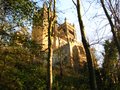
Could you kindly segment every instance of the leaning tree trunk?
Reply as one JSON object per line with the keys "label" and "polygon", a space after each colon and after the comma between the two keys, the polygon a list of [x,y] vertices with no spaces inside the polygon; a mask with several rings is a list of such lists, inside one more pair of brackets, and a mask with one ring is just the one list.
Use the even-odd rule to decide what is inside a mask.
{"label": "leaning tree trunk", "polygon": [[75,4],[77,9],[78,19],[81,33],[82,41],[86,54],[87,61],[89,72],[89,81],[91,90],[97,90],[97,86],[96,81],[95,73],[94,69],[91,55],[90,51],[90,47],[86,39],[84,32],[84,27],[81,15],[80,8],[80,2],[81,1],[77,0],[77,4]]}

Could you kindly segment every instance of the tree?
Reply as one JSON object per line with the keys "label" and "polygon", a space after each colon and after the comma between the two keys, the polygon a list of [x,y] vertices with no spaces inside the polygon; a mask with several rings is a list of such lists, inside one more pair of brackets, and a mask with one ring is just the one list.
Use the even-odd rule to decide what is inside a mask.
{"label": "tree", "polygon": [[25,21],[24,22],[27,20],[32,20],[32,15],[33,17],[34,10],[36,7],[36,3],[30,0],[21,0],[23,1],[19,0],[15,0],[17,1],[11,0],[1,0],[1,5],[2,5],[5,17],[7,17],[8,22],[20,25],[20,24],[24,24],[21,22]]}
{"label": "tree", "polygon": [[[41,60],[41,56],[42,56],[40,52],[41,48],[40,45],[38,45],[29,38],[29,34],[25,34],[24,32],[16,32],[11,35],[12,39],[9,40],[10,44],[9,44],[5,46],[0,46],[0,80],[0,89],[2,90],[6,89],[7,90],[16,90],[14,89],[21,90],[29,90],[42,89],[44,88],[45,90],[45,72],[47,71],[42,68]],[[18,33],[20,34],[17,34]]]}
{"label": "tree", "polygon": [[[36,7],[36,3],[32,1],[28,0],[15,0],[17,1],[11,0],[0,0],[0,8],[1,6],[0,12],[1,10],[0,15],[0,34],[1,38],[0,38],[2,43],[6,43],[6,41],[8,42],[12,35],[10,34],[18,30],[18,28],[20,28],[24,26],[27,28],[28,24],[30,24],[31,26],[33,16],[34,10]],[[7,41],[6,39],[7,37]]]}
{"label": "tree", "polygon": [[[53,54],[52,45],[52,37],[51,39],[52,36],[51,35],[53,30],[52,29],[53,25],[54,26],[55,17],[56,9],[55,8],[56,4],[56,0],[50,0],[48,6],[48,57],[47,62],[48,60],[48,64],[47,67],[48,65],[47,69],[48,75],[47,81],[48,79],[47,84],[47,90],[52,90],[52,58]],[[53,12],[52,9],[52,4],[53,6]]]}
{"label": "tree", "polygon": [[118,70],[117,69],[118,62],[117,57],[117,48],[116,48],[114,40],[112,38],[111,42],[110,40],[106,40],[104,46],[105,52],[103,64],[103,76],[104,74],[103,78],[103,82],[104,86],[103,84],[104,87],[102,88],[106,88],[109,89],[112,84],[112,87],[110,88],[114,88],[114,85],[118,83],[118,79],[117,74]]}
{"label": "tree", "polygon": [[87,61],[89,72],[89,81],[91,90],[97,90],[97,87],[95,74],[93,64],[93,62],[90,50],[90,46],[86,39],[85,32],[84,34],[85,31],[84,26],[81,15],[80,8],[81,7],[80,4],[80,0],[77,0],[77,4],[72,0],[76,7],[77,11],[79,25],[81,33],[82,38],[82,42],[86,53]]}
{"label": "tree", "polygon": [[[120,19],[119,12],[120,14],[119,10],[120,6],[119,5],[120,1],[118,0],[107,0],[106,4],[107,2],[108,3],[108,7],[109,7],[107,10],[107,6],[106,8],[107,4],[106,6],[105,3],[105,1],[104,0],[100,0],[102,7],[107,18],[109,22],[111,29],[112,35],[113,33],[113,38],[115,42],[115,44],[117,48],[119,55],[120,57],[120,41],[119,43],[120,39],[118,37],[117,33],[119,33],[120,31],[119,32],[120,26],[119,28],[120,23]],[[110,16],[109,12],[112,14]],[[111,11],[107,11],[109,10]]]}

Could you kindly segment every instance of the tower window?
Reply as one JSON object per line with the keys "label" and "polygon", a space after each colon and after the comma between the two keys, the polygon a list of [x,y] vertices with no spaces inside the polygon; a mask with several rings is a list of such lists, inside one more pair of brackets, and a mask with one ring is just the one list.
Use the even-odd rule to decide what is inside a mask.
{"label": "tower window", "polygon": [[74,35],[74,32],[70,30],[69,29],[70,34]]}

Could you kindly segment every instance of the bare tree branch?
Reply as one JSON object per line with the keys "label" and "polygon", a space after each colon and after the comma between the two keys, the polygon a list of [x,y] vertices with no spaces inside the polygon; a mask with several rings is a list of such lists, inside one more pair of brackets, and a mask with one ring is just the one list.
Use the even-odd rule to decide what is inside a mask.
{"label": "bare tree branch", "polygon": [[77,7],[77,5],[74,0],[72,0],[73,4]]}

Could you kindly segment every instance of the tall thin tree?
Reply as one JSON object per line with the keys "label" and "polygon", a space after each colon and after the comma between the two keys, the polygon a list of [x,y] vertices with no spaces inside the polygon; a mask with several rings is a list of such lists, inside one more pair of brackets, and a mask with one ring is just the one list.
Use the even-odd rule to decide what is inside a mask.
{"label": "tall thin tree", "polygon": [[[52,27],[55,26],[53,25],[55,20],[55,12],[57,11],[55,10],[56,0],[51,0],[49,1],[49,6],[48,6],[48,60],[47,61],[48,61],[48,65],[47,65],[48,67],[47,67],[48,77],[47,77],[47,90],[52,90],[52,56],[53,56],[53,49],[52,49],[52,38],[51,38],[52,36],[51,35],[53,30],[52,30]],[[53,9],[52,9],[52,5],[53,5]],[[53,10],[53,11],[52,11]]]}
{"label": "tall thin tree", "polygon": [[91,90],[97,90],[96,78],[94,69],[93,64],[93,62],[90,50],[90,46],[86,39],[85,32],[84,34],[85,31],[83,22],[80,10],[81,6],[80,5],[80,0],[77,0],[77,3],[76,3],[72,0],[75,6],[76,6],[78,18],[79,25],[82,39],[82,42],[85,50],[87,61],[87,63],[89,71],[89,81]]}

